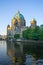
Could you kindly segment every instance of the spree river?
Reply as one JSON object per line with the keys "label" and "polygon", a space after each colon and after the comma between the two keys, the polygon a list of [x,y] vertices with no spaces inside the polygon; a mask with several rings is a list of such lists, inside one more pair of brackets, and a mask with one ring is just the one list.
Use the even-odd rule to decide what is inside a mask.
{"label": "spree river", "polygon": [[0,65],[43,65],[43,45],[31,45],[28,43],[30,45],[23,45],[23,42],[18,42],[16,43],[12,42],[0,41]]}

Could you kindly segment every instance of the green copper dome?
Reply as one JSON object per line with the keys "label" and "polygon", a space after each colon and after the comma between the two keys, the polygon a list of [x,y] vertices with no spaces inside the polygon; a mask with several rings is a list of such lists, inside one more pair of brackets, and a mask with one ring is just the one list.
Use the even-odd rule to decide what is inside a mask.
{"label": "green copper dome", "polygon": [[26,22],[23,15],[18,11],[16,15],[13,17],[12,22],[12,26],[14,23],[14,26],[16,22],[18,22],[18,26],[25,26],[26,24]]}
{"label": "green copper dome", "polygon": [[24,16],[18,11],[19,12],[15,15],[14,19],[21,18],[19,19],[24,19]]}

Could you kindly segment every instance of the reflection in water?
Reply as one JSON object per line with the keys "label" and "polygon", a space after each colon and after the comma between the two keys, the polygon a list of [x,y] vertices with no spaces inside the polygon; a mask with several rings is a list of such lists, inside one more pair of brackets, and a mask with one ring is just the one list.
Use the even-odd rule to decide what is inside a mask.
{"label": "reflection in water", "polygon": [[[0,65],[43,65],[43,44],[40,45],[39,44],[35,44],[35,43],[34,44],[32,43],[33,45],[30,44],[30,43],[26,43],[26,45],[23,44],[22,42],[19,42],[19,43],[17,42],[17,43],[6,43],[6,41],[0,41]],[[28,44],[28,45],[27,44]],[[37,62],[36,62],[37,61]],[[37,64],[36,64],[37,63]]]}
{"label": "reflection in water", "polygon": [[11,60],[7,55],[6,53],[7,49],[6,41],[0,41],[0,65],[11,65]]}
{"label": "reflection in water", "polygon": [[[30,42],[28,45],[24,45],[24,53],[30,54],[37,59],[43,59],[43,44],[40,43],[40,44],[35,43],[37,44],[33,43],[35,44],[32,43],[30,44]],[[32,46],[31,44],[33,44]]]}
{"label": "reflection in water", "polygon": [[[30,53],[32,51],[30,50],[31,49],[31,46],[29,50],[29,46],[27,45],[27,46],[24,45],[24,46],[20,42],[19,43],[17,42],[17,43],[12,43],[12,42],[11,43],[7,43],[7,54],[11,59],[12,60],[12,65],[33,65],[33,64],[36,65],[36,61],[34,57],[35,57],[35,54],[33,54],[33,56],[31,55],[31,56],[26,54],[28,54],[28,51]],[[25,48],[26,46],[27,48]],[[27,46],[28,46],[28,47]]]}
{"label": "reflection in water", "polygon": [[[7,55],[11,58],[12,64],[10,65],[37,65],[37,62],[36,61],[41,58],[42,60],[43,58],[43,45],[35,44],[35,42],[32,46],[30,43],[25,43],[28,45],[23,45],[23,42],[19,42],[15,43],[13,42],[9,43],[8,41],[7,46]],[[39,65],[40,65],[40,64],[39,63]]]}
{"label": "reflection in water", "polygon": [[[14,42],[8,43],[10,42],[6,43],[6,41],[0,41],[0,65],[43,65],[43,44],[39,44],[35,43],[37,44],[33,43],[28,43],[24,42],[26,43],[21,42],[13,43]],[[26,44],[26,45],[25,46],[25,44]]]}
{"label": "reflection in water", "polygon": [[11,58],[12,62],[12,65],[23,65],[23,63],[25,55],[23,53],[23,48],[22,44],[12,43],[7,43],[7,55]]}

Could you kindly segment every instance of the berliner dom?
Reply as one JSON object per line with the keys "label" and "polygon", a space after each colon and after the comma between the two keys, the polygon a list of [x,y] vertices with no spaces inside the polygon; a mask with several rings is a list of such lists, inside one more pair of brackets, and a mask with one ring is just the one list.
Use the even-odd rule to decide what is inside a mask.
{"label": "berliner dom", "polygon": [[[19,10],[13,18],[12,17],[11,23],[11,27],[9,24],[7,27],[7,36],[12,37],[14,37],[15,34],[20,34],[20,37],[22,37],[22,31],[26,30],[28,27],[26,26],[26,22],[24,17],[20,12]],[[34,18],[29,22],[31,23],[30,27],[34,27],[32,28],[36,27],[37,24],[35,19]]]}
{"label": "berliner dom", "polygon": [[[11,28],[10,26],[6,27],[8,28],[7,31],[9,30],[11,35],[14,36],[16,34],[21,34],[22,33],[22,29],[25,30],[26,26],[26,22],[24,17],[20,12],[19,10],[13,18],[12,17],[11,24]],[[7,33],[9,33],[8,31]]]}

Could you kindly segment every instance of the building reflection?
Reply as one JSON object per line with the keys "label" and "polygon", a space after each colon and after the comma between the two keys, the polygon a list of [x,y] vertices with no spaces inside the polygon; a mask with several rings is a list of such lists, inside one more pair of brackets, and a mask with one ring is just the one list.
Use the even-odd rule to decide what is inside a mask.
{"label": "building reflection", "polygon": [[8,41],[7,46],[7,55],[11,58],[12,64],[13,65],[24,65],[24,62],[25,56],[23,52],[23,46],[17,43],[11,43],[13,42],[9,43]]}
{"label": "building reflection", "polygon": [[[11,61],[12,61],[11,65],[24,65],[25,64],[25,65],[37,65],[38,62],[36,62],[39,59],[43,58],[43,53],[42,52],[43,51],[43,46],[40,46],[40,45],[32,45],[30,44],[30,45],[22,45],[24,42],[21,42],[19,43],[17,42],[17,43],[12,43],[12,42],[11,43],[7,43],[7,54],[11,58]],[[40,50],[40,49],[42,49]],[[42,50],[42,51],[41,51]]]}

